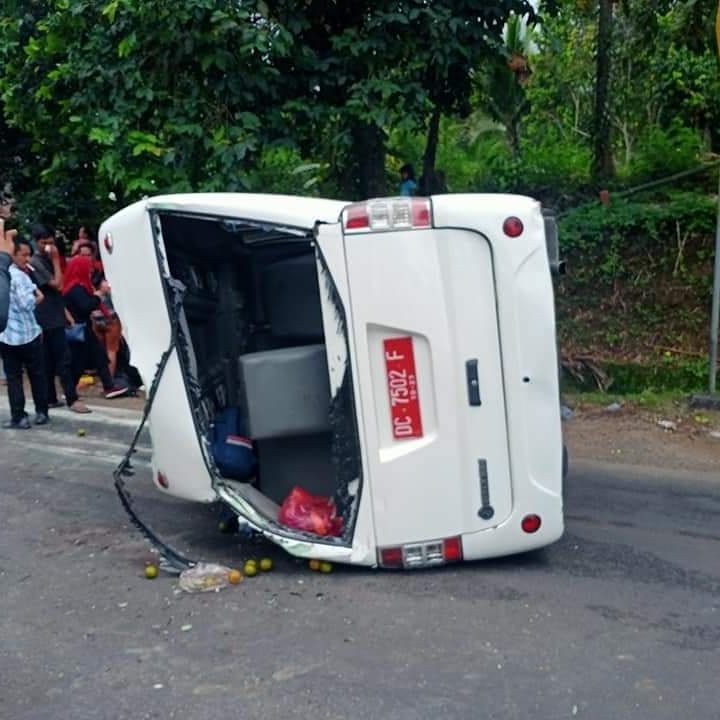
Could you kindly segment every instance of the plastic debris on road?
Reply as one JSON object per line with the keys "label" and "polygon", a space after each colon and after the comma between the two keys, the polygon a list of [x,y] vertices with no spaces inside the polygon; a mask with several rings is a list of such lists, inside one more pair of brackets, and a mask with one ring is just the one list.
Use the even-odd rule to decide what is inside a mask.
{"label": "plastic debris on road", "polygon": [[183,591],[190,593],[218,591],[226,587],[230,584],[229,577],[231,569],[221,565],[209,563],[197,563],[199,564],[185,570],[179,575],[178,588]]}
{"label": "plastic debris on road", "polygon": [[574,413],[572,409],[565,405],[561,405],[561,416],[563,420],[569,420],[574,417]]}
{"label": "plastic debris on road", "polygon": [[677,423],[667,420],[658,420],[657,425],[667,431],[673,431],[677,429]]}
{"label": "plastic debris on road", "polygon": [[605,409],[608,412],[617,412],[621,410],[622,410],[622,403],[616,401],[607,406]]}

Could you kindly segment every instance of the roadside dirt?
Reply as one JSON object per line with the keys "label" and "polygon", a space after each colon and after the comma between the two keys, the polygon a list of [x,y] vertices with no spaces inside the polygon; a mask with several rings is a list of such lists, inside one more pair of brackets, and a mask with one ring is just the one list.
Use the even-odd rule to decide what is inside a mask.
{"label": "roadside dirt", "polygon": [[666,412],[648,410],[633,406],[624,406],[617,410],[609,410],[605,407],[571,405],[574,415],[562,424],[571,464],[572,458],[702,472],[717,473],[720,481],[720,412],[696,411],[681,405]]}

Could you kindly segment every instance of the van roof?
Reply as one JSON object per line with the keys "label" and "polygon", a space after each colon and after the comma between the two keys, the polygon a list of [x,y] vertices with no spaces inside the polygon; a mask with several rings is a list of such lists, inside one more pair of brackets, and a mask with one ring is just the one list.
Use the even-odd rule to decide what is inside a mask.
{"label": "van roof", "polygon": [[263,222],[300,228],[312,228],[317,221],[326,222],[337,222],[342,211],[349,203],[345,201],[308,197],[272,194],[236,193],[190,193],[157,196],[144,200],[148,209],[224,216],[263,223]]}

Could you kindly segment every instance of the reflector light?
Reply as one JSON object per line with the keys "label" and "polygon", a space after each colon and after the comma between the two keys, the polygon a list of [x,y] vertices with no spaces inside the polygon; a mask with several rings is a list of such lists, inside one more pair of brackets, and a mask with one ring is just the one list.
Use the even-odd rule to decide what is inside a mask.
{"label": "reflector light", "polygon": [[523,531],[530,534],[536,532],[540,527],[542,522],[540,516],[533,514],[525,516],[522,520],[521,525]]}
{"label": "reflector light", "polygon": [[432,227],[432,217],[431,204],[429,198],[413,198],[402,197],[373,200],[348,206],[343,212],[343,224],[345,232],[380,231],[390,231],[394,230],[428,228]]}
{"label": "reflector light", "polygon": [[517,217],[511,216],[506,219],[503,224],[503,230],[506,235],[513,238],[521,235],[524,229],[524,226],[521,220]]}
{"label": "reflector light", "polygon": [[112,253],[113,249],[113,240],[111,234],[108,233],[104,238],[104,246],[106,250],[108,253]]}
{"label": "reflector light", "polygon": [[162,472],[158,472],[156,480],[159,486],[165,489],[169,489],[169,482],[166,477]]}
{"label": "reflector light", "polygon": [[443,540],[443,556],[446,562],[457,562],[462,560],[462,543],[460,537],[453,537],[451,538],[447,538]]}

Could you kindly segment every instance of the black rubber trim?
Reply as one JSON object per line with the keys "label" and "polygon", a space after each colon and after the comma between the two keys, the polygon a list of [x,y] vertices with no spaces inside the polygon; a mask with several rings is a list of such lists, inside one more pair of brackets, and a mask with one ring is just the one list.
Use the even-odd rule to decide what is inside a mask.
{"label": "black rubber trim", "polygon": [[172,299],[172,310],[170,314],[171,334],[169,345],[162,355],[146,398],[140,423],[125,455],[113,474],[115,487],[121,502],[132,523],[158,552],[160,556],[160,566],[162,570],[180,572],[196,564],[193,561],[163,541],[149,525],[141,520],[133,508],[133,500],[125,482],[125,478],[134,475],[131,459],[151,410],[162,376],[169,360],[177,345],[179,311],[182,305],[183,288],[175,284],[166,283],[168,294]]}

